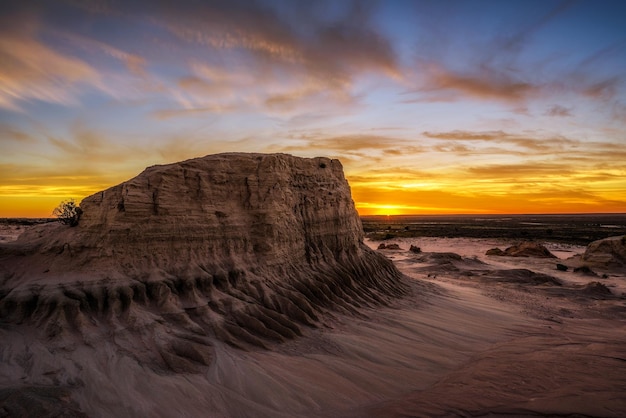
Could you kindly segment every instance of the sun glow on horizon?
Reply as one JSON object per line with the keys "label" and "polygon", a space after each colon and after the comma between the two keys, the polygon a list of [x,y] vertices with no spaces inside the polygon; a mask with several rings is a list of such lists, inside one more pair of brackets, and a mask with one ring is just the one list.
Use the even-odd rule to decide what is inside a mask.
{"label": "sun glow on horizon", "polygon": [[40,2],[33,8],[26,2],[4,2],[0,10],[0,98],[0,217],[47,216],[61,200],[82,198],[131,178],[146,167],[222,152],[287,153],[304,157],[325,156],[341,160],[360,214],[583,213],[626,213],[626,52],[623,43],[626,2],[529,2],[521,0],[479,2],[467,8],[463,2],[375,2],[363,8],[359,2],[264,0],[243,0],[233,7],[226,2],[163,1],[156,7],[144,0],[137,3],[109,2],[101,8],[76,2]]}

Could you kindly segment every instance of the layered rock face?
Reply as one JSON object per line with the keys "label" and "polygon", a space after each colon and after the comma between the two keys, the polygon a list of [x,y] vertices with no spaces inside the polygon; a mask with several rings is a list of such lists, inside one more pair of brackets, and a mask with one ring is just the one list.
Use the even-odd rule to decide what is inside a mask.
{"label": "layered rock face", "polygon": [[144,332],[170,322],[194,336],[183,341],[160,338],[157,347],[167,367],[183,369],[210,362],[210,354],[197,347],[218,339],[239,347],[266,346],[269,341],[282,341],[300,334],[302,325],[319,326],[338,312],[358,314],[361,307],[380,305],[406,292],[399,273],[389,261],[363,245],[363,233],[340,162],[325,158],[304,159],[287,155],[219,154],[173,164],[150,167],[133,179],[84,199],[80,204],[83,214],[78,226],[47,225],[28,231],[17,242],[0,246],[0,312],[3,322],[37,324],[51,338],[67,332],[96,335],[101,324]]}

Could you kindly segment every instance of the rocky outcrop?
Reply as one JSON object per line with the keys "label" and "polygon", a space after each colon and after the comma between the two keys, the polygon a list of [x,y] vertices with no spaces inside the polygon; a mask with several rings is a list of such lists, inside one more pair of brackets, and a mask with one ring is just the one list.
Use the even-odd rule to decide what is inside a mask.
{"label": "rocky outcrop", "polygon": [[589,295],[594,296],[602,297],[607,296],[612,296],[612,292],[607,286],[602,283],[596,281],[592,281],[583,286],[582,287],[582,292]]}
{"label": "rocky outcrop", "polygon": [[378,247],[377,249],[380,250],[401,250],[402,248],[397,244],[387,244],[381,243]]}
{"label": "rocky outcrop", "polygon": [[[73,332],[92,339],[104,330],[145,333],[145,356],[153,355],[164,369],[189,371],[210,363],[212,354],[205,348],[217,339],[239,347],[265,346],[272,341],[283,341],[301,334],[303,326],[322,326],[337,313],[360,315],[362,308],[384,304],[406,292],[400,274],[392,263],[363,244],[363,232],[340,161],[323,158],[304,159],[287,155],[233,154],[214,155],[173,164],[150,167],[135,178],[84,199],[80,204],[83,214],[77,227],[49,224],[30,230],[13,243],[0,246],[0,317],[2,322],[34,324],[50,338]],[[185,336],[155,331],[169,324]]]}
{"label": "rocky outcrop", "polygon": [[503,251],[498,248],[494,248],[487,251],[485,255],[520,257],[528,257],[551,258],[558,258],[550,252],[545,246],[534,242],[523,242],[519,244],[509,247]]}
{"label": "rocky outcrop", "polygon": [[420,247],[419,247],[412,245],[411,245],[409,249],[410,252],[418,254],[422,252]]}
{"label": "rocky outcrop", "polygon": [[601,267],[626,267],[626,236],[616,236],[592,242],[588,245],[586,250],[582,257],[582,261],[587,265]]}

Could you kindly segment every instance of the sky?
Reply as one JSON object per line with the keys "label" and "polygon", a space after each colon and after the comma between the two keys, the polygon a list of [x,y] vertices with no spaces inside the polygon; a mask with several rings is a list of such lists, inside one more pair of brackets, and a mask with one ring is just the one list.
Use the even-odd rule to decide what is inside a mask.
{"label": "sky", "polygon": [[133,177],[146,167],[222,152],[281,152],[305,157],[324,156],[341,159],[359,214],[458,214],[626,212],[626,1],[554,1],[548,0],[466,1],[178,0],[0,1],[0,217],[48,217],[61,200],[80,199]]}

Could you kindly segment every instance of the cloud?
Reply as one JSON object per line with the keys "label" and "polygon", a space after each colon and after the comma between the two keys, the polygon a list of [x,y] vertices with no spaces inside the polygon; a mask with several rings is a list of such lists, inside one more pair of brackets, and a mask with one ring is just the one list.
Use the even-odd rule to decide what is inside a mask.
{"label": "cloud", "polygon": [[77,121],[68,127],[68,135],[62,137],[47,135],[48,148],[43,156],[53,164],[60,167],[72,167],[79,170],[91,172],[99,172],[103,173],[109,171],[115,172],[118,177],[120,172],[128,173],[129,167],[141,168],[145,165],[144,161],[153,156],[153,150],[142,146],[134,141],[124,141],[117,137],[113,139],[110,133],[98,131],[81,122]]}
{"label": "cloud", "polygon": [[15,36],[5,34],[0,37],[0,107],[11,110],[21,110],[21,102],[35,100],[64,104],[77,104],[79,93],[78,86],[87,83],[96,83],[98,79],[98,74],[96,70],[82,60],[64,55],[29,37]]}
{"label": "cloud", "polygon": [[345,155],[368,158],[390,156],[406,155],[415,156],[425,150],[422,147],[409,140],[385,136],[365,134],[360,134],[326,137],[318,134],[312,137],[302,136],[297,136],[292,138],[289,144],[285,145],[275,145],[273,150],[279,150],[285,152],[322,150],[338,155],[344,158]]}
{"label": "cloud", "polygon": [[513,54],[518,54],[535,34],[550,23],[558,18],[575,4],[577,0],[561,0],[552,8],[547,10],[539,16],[535,17],[528,22],[517,27],[512,27],[512,33],[508,34],[502,34],[495,40],[495,44],[489,55],[492,60],[498,56],[506,53]]}
{"label": "cloud", "polygon": [[561,149],[575,147],[580,145],[579,141],[560,136],[539,136],[535,137],[531,136],[515,134],[502,131],[470,131],[456,130],[447,132],[421,132],[425,137],[439,140],[466,141],[477,141],[492,142],[513,145],[537,152],[555,152]]}
{"label": "cloud", "polygon": [[398,73],[396,59],[391,43],[379,33],[369,23],[368,13],[356,2],[341,15],[330,21],[318,18],[312,9],[304,26],[291,21],[289,14],[299,14],[302,19],[313,6],[300,3],[282,2],[279,8],[272,8],[254,1],[221,1],[205,2],[200,6],[197,2],[183,1],[174,5],[169,2],[161,2],[157,18],[166,29],[187,42],[202,44],[215,49],[234,49],[255,54],[258,61],[264,60],[271,64],[299,64],[311,74],[323,75],[332,82],[333,78],[350,78],[353,72],[361,72],[370,70],[381,71],[392,75]]}
{"label": "cloud", "polygon": [[465,145],[456,143],[447,143],[435,145],[432,149],[438,152],[449,153],[455,153],[461,155],[467,155],[477,151],[476,150]]}
{"label": "cloud", "polygon": [[13,126],[9,124],[0,122],[0,142],[13,141],[23,145],[29,144],[33,144],[37,142],[36,138],[20,129]]}
{"label": "cloud", "polygon": [[[420,5],[416,14],[416,25],[420,34],[416,43],[412,69],[406,77],[410,86],[406,91],[404,103],[454,102],[468,100],[502,102],[522,109],[531,101],[552,99],[557,95],[576,94],[580,99],[604,102],[614,100],[623,92],[624,82],[623,72],[615,71],[622,66],[625,38],[586,37],[589,45],[582,49],[571,40],[560,40],[548,36],[549,31],[563,30],[578,23],[573,17],[577,14],[587,13],[591,7],[574,0],[519,6],[514,16],[503,13],[501,19],[494,19],[472,26],[464,21],[472,22],[472,17],[483,19],[482,14],[498,16],[500,4],[489,5],[489,12],[476,4],[475,15],[458,3],[442,6]],[[585,19],[585,25],[598,25],[596,18]],[[611,13],[611,8],[603,8],[602,13]],[[548,116],[567,116],[559,112]],[[592,26],[584,26],[595,30],[600,30]],[[610,45],[601,45],[604,40]]]}
{"label": "cloud", "polygon": [[447,68],[440,64],[434,62],[420,66],[419,74],[422,79],[421,86],[411,92],[421,93],[420,98],[406,101],[408,102],[419,101],[455,101],[469,97],[484,100],[496,100],[514,103],[523,101],[533,94],[537,93],[540,87],[531,83],[524,81],[504,72],[499,72],[486,67],[482,67],[476,70],[465,72],[457,72]]}
{"label": "cloud", "polygon": [[201,116],[207,113],[217,114],[233,112],[243,110],[239,107],[231,106],[226,107],[226,106],[213,105],[211,106],[194,107],[182,108],[178,108],[162,109],[156,110],[151,113],[152,117],[158,120],[165,120],[178,117]]}
{"label": "cloud", "polygon": [[[406,92],[412,96],[404,102],[445,102],[472,99],[486,101],[500,101],[521,106],[529,99],[539,96],[546,88],[550,89],[550,81],[541,80],[536,67],[529,71],[528,60],[520,59],[532,38],[544,27],[559,17],[573,4],[570,0],[558,4],[554,7],[536,7],[522,10],[534,13],[520,13],[515,20],[510,20],[496,31],[480,33],[477,37],[476,28],[472,27],[472,36],[459,36],[465,26],[461,22],[461,28],[452,31],[443,29],[459,26],[458,18],[469,19],[458,14],[467,11],[458,4],[452,3],[441,8],[431,5],[419,5],[416,25],[424,29],[415,46],[416,51],[411,82],[415,86]],[[489,25],[480,25],[478,30]],[[536,66],[545,64],[532,63]],[[499,13],[493,10],[488,13]],[[450,55],[451,51],[458,52]]]}
{"label": "cloud", "polygon": [[[304,3],[283,2],[273,6],[252,1],[219,1],[199,3],[183,1],[174,6],[168,2],[159,2],[153,15],[153,21],[182,41],[184,48],[205,47],[205,56],[188,62],[191,74],[180,78],[178,84],[184,92],[186,103],[179,103],[186,108],[207,108],[218,105],[226,108],[236,104],[258,110],[272,112],[291,112],[299,108],[310,110],[323,105],[344,106],[353,105],[358,98],[354,90],[356,80],[370,72],[390,78],[399,78],[401,74],[393,46],[370,22],[369,12],[362,7],[360,2],[355,2],[342,13],[331,18],[322,13],[317,13],[315,8],[324,6]],[[295,15],[297,19],[305,19],[305,23],[293,21]]]}
{"label": "cloud", "polygon": [[583,84],[583,93],[588,96],[592,98],[601,99],[610,99],[614,97],[621,81],[618,77],[613,77],[597,82],[586,85]]}
{"label": "cloud", "polygon": [[571,109],[563,106],[558,105],[554,105],[547,109],[547,110],[545,114],[548,116],[557,117],[567,117],[571,116]]}
{"label": "cloud", "polygon": [[80,49],[90,54],[94,54],[96,52],[100,52],[123,63],[129,72],[134,75],[142,78],[147,77],[146,66],[146,59],[140,55],[127,52],[121,49],[101,41],[64,30],[49,29],[45,32],[49,35],[55,36]]}
{"label": "cloud", "polygon": [[[549,175],[555,174],[560,176],[571,175],[574,171],[565,163],[542,163],[527,162],[516,164],[495,164],[478,167],[470,167],[465,170],[474,176],[481,177],[502,178],[500,177],[511,178],[516,178],[523,181],[529,175],[535,178],[540,178]],[[552,181],[551,179],[545,178],[545,181]]]}

